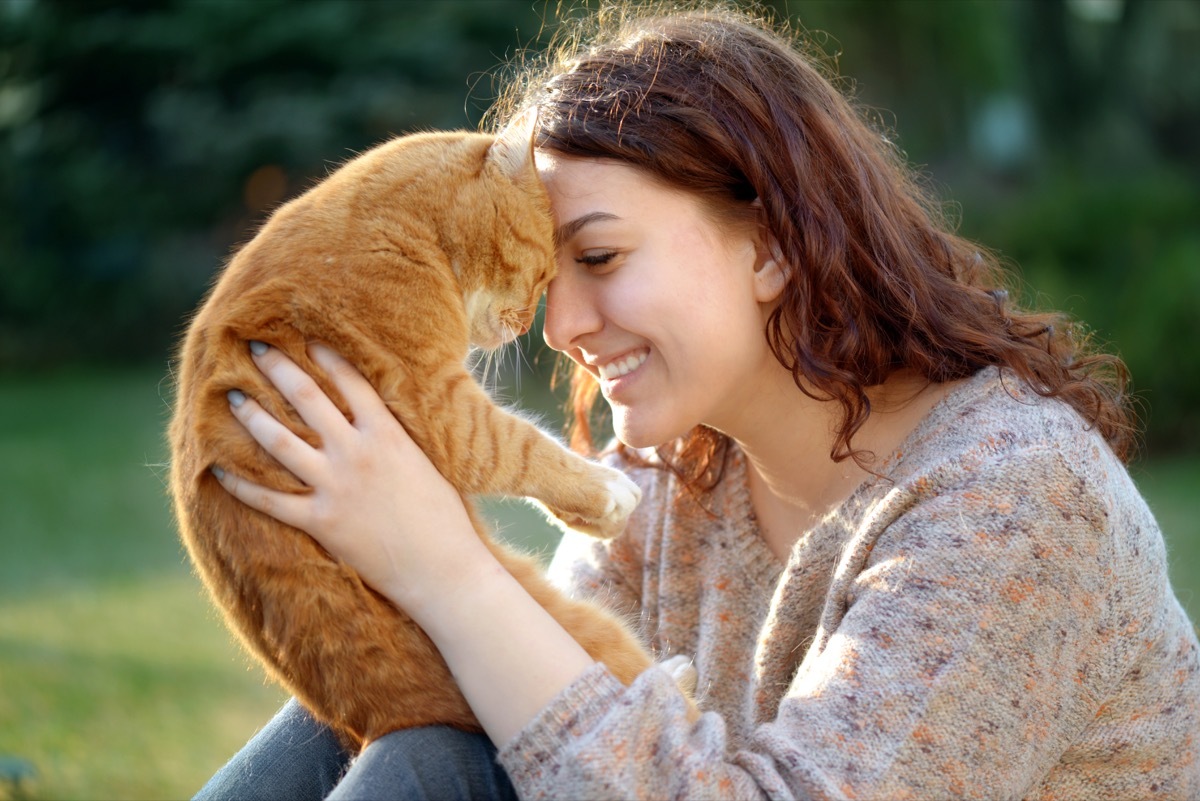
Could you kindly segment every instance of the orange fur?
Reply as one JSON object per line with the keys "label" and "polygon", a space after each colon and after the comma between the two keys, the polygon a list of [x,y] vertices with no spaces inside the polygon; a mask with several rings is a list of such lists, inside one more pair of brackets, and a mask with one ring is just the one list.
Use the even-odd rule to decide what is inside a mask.
{"label": "orange fur", "polygon": [[[345,412],[346,404],[305,350],[315,340],[332,346],[364,374],[439,469],[463,493],[535,496],[564,521],[600,535],[614,535],[638,500],[637,491],[622,474],[575,456],[531,424],[495,406],[464,367],[470,344],[494,348],[526,329],[555,266],[548,200],[534,170],[528,138],[462,133],[429,133],[395,139],[351,161],[304,195],[280,208],[229,264],[190,327],[181,350],[175,416],[171,425],[172,487],[181,535],[195,565],[226,621],[273,677],[350,742],[358,746],[397,728],[437,723],[478,730],[478,724],[433,644],[417,626],[306,535],[236,502],[209,473],[214,463],[262,485],[299,493],[307,490],[253,441],[230,413],[226,392],[239,388],[312,444],[319,440],[251,363],[247,340],[260,340],[280,349],[309,372]],[[493,541],[477,520],[476,529],[505,567],[594,656],[627,683],[652,663],[647,651],[620,621],[596,606],[566,598],[551,587],[534,562]]]}

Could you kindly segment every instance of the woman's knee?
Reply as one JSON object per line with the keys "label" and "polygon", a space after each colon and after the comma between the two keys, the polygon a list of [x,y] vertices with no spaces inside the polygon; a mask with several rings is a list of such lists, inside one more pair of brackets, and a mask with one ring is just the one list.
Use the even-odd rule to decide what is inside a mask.
{"label": "woman's knee", "polygon": [[516,795],[506,774],[496,761],[496,749],[486,736],[441,726],[401,730],[390,733],[369,744],[353,762],[342,781],[329,797],[331,801],[392,798],[417,801],[451,799],[515,799]]}
{"label": "woman's knee", "polygon": [[195,796],[196,801],[224,799],[272,799],[284,797],[302,801],[323,799],[336,785],[346,768],[349,757],[332,731],[314,719],[295,699],[291,699],[268,724],[253,737]]}

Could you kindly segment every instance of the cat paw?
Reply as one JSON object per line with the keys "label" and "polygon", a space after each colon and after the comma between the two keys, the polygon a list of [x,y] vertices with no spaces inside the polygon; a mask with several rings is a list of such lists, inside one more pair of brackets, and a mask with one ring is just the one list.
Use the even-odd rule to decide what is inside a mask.
{"label": "cat paw", "polygon": [[611,537],[618,535],[625,529],[628,519],[642,499],[642,492],[640,487],[624,474],[618,472],[607,483],[607,487],[611,501],[609,509],[599,523],[600,533],[596,536]]}
{"label": "cat paw", "polygon": [[692,659],[683,655],[677,655],[655,664],[656,668],[664,672],[673,679],[686,701],[686,717],[689,723],[695,723],[699,718],[701,713],[695,702],[698,683],[698,672]]}
{"label": "cat paw", "polygon": [[585,518],[576,516],[572,518],[561,517],[571,528],[601,539],[608,539],[616,536],[625,530],[628,519],[642,498],[641,489],[623,473],[605,468],[607,475],[604,481],[606,501],[603,509],[598,516]]}
{"label": "cat paw", "polygon": [[698,672],[692,659],[684,655],[675,655],[655,665],[665,672],[672,678],[683,693],[690,698],[695,697],[698,681]]}

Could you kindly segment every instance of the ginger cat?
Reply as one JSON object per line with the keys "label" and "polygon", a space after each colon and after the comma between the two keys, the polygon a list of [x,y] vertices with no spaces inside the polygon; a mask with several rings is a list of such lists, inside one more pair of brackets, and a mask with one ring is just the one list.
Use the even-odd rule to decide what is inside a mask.
{"label": "ginger cat", "polygon": [[[438,723],[479,731],[477,722],[432,643],[416,625],[303,533],[240,504],[209,473],[215,462],[259,484],[299,493],[306,488],[255,443],[230,414],[226,392],[239,388],[312,444],[318,439],[256,369],[249,356],[248,340],[260,340],[285,351],[348,413],[344,401],[305,351],[316,340],[336,349],[365,375],[418,444],[461,493],[534,496],[565,523],[604,537],[619,533],[641,492],[620,472],[588,461],[568,451],[532,424],[495,406],[464,365],[470,345],[495,349],[529,328],[538,300],[555,271],[550,205],[534,168],[529,133],[517,125],[498,137],[461,132],[429,133],[397,138],[350,161],[305,194],[278,209],[255,237],[232,259],[192,323],[181,348],[175,414],[170,427],[171,487],[182,539],[202,579],[230,626],[273,677],[354,747],[399,728]],[[475,516],[477,532],[505,566],[589,653],[627,683],[653,663],[647,651],[616,617],[591,604],[568,599],[548,584],[536,562],[493,541]]]}

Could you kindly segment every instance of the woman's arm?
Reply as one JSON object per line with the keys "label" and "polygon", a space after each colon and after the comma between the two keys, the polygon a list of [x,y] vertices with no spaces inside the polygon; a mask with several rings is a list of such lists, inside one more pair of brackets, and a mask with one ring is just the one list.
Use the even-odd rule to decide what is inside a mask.
{"label": "woman's arm", "polygon": [[233,413],[257,440],[312,491],[299,496],[267,489],[227,472],[220,477],[224,487],[246,504],[310,534],[332,554],[358,570],[364,580],[407,612],[436,643],[477,717],[495,743],[504,745],[562,690],[594,664],[590,656],[525,592],[478,538],[460,496],[420,451],[365,379],[350,364],[325,346],[313,345],[312,357],[329,375],[350,406],[354,422],[349,421],[306,374],[276,348],[255,354],[255,361],[321,440],[321,447],[313,448],[264,411],[253,399],[232,396]]}
{"label": "woman's arm", "polygon": [[[637,788],[650,797],[899,798],[1022,797],[1053,771],[1061,789],[1082,780],[1100,763],[1054,767],[1087,726],[1135,643],[1105,642],[1096,632],[1119,636],[1113,623],[1124,611],[1105,601],[1114,577],[1110,571],[1149,570],[1114,558],[1098,488],[1079,471],[1065,433],[1054,449],[1024,446],[978,464],[949,464],[915,475],[874,504],[865,519],[854,523],[820,626],[801,666],[792,674],[770,672],[771,654],[793,653],[797,641],[764,632],[759,647],[760,684],[792,679],[773,719],[758,726],[738,751],[730,747],[718,717],[710,714],[693,728],[672,710],[652,671],[625,689],[603,680],[572,687],[500,753],[523,798],[554,797],[560,787],[602,795],[597,776],[619,791]],[[790,615],[785,592],[775,599],[779,616]],[[1125,598],[1125,612],[1145,605],[1145,598]]]}

